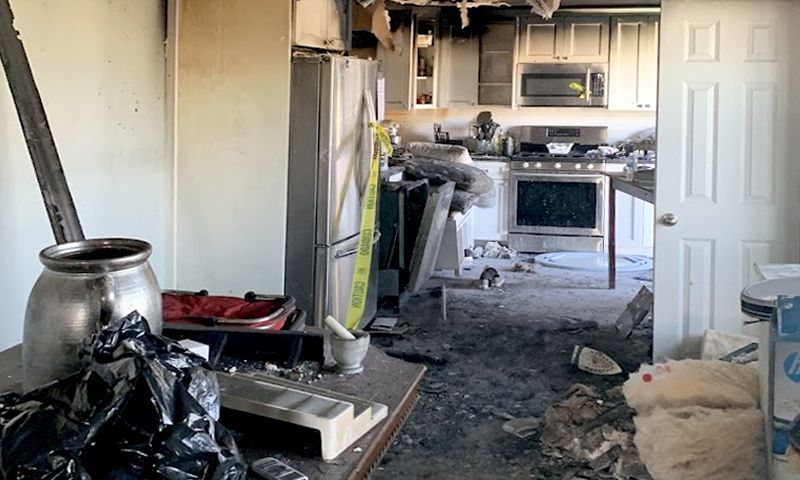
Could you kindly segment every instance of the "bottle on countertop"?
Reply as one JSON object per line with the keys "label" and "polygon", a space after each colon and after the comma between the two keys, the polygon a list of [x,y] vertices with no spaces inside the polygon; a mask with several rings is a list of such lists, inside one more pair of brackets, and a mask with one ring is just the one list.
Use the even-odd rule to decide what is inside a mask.
{"label": "bottle on countertop", "polygon": [[507,157],[513,157],[515,149],[515,145],[514,138],[510,136],[506,136],[504,140],[503,149],[503,154]]}

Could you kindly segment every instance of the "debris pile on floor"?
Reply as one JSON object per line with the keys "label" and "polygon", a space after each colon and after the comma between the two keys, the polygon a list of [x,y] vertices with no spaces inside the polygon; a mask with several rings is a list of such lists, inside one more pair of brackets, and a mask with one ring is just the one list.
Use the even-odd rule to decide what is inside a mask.
{"label": "debris pile on floor", "polygon": [[[596,289],[598,275],[535,266],[536,274],[511,271],[516,262],[533,263],[527,254],[511,260],[483,258],[476,260],[470,278],[450,278],[450,272],[426,284],[426,290],[407,299],[400,321],[413,325],[409,335],[374,337],[373,344],[395,357],[427,366],[428,370],[419,388],[421,394],[414,411],[375,472],[374,479],[433,478],[560,480],[566,471],[587,469],[584,479],[595,474],[586,462],[579,462],[566,455],[560,458],[544,455],[541,439],[546,409],[565,399],[571,386],[577,382],[592,386],[604,402],[601,413],[622,401],[618,388],[615,401],[605,393],[609,388],[621,385],[630,373],[649,360],[652,330],[645,321],[627,338],[620,337],[613,323],[642,285],[624,274],[616,291]],[[575,345],[587,346],[609,354],[624,371],[626,375],[598,376],[583,372],[569,362]],[[477,291],[476,281],[486,265],[496,268],[507,281],[503,288]],[[448,323],[440,320],[441,281],[447,284]],[[634,428],[629,414],[626,431],[633,436]]]}
{"label": "debris pile on floor", "polygon": [[646,286],[642,286],[638,293],[634,298],[627,306],[616,322],[616,327],[622,337],[629,337],[635,328],[639,326],[652,313],[654,298],[653,294]]}
{"label": "debris pile on floor", "polygon": [[757,367],[717,361],[684,360],[644,366],[624,384],[624,393],[627,403],[636,410],[634,441],[648,470],[655,480],[749,480],[762,478],[765,466],[763,415],[759,408],[759,384]]}
{"label": "debris pile on floor", "polygon": [[557,463],[556,471],[564,472],[562,480],[597,479],[651,479],[640,459],[634,440],[633,411],[626,404],[620,387],[615,387],[602,393],[587,385],[575,384],[570,389],[566,399],[549,407],[544,414],[541,438],[543,453]]}
{"label": "debris pile on floor", "polygon": [[500,288],[505,283],[505,279],[500,275],[497,269],[491,266],[486,266],[482,272],[480,276],[480,287],[485,290],[491,287],[496,288]]}
{"label": "debris pile on floor", "polygon": [[700,356],[701,360],[721,360],[733,363],[739,363],[744,364],[756,361],[758,360],[758,346],[759,338],[751,336],[709,329],[704,334],[702,339]]}
{"label": "debris pile on floor", "polygon": [[522,261],[514,264],[512,268],[513,273],[514,272],[531,273],[535,273],[535,269],[534,264],[526,261]]}
{"label": "debris pile on floor", "polygon": [[216,369],[228,373],[241,373],[245,374],[252,373],[260,373],[305,383],[311,384],[323,378],[323,371],[322,366],[317,362],[309,361],[305,361],[292,368],[283,368],[269,361],[240,359],[240,358],[226,356],[221,358]]}
{"label": "debris pile on floor", "polygon": [[581,370],[595,375],[608,376],[618,375],[622,373],[622,369],[618,363],[612,358],[603,352],[587,347],[579,345],[575,345],[572,353],[571,363]]}
{"label": "debris pile on floor", "polygon": [[478,247],[473,251],[477,256],[474,258],[481,258],[479,257],[490,258],[510,259],[517,256],[517,251],[509,247],[501,245],[498,242],[490,241],[483,247]]}

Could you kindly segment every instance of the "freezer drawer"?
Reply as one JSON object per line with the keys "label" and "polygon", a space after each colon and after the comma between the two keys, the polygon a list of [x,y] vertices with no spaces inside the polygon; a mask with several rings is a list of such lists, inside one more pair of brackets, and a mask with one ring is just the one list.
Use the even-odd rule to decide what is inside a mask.
{"label": "freezer drawer", "polygon": [[[313,324],[319,326],[327,315],[331,315],[342,323],[346,322],[357,254],[358,237],[356,236],[333,247],[317,247],[316,256],[317,273],[315,291],[315,300],[313,316]],[[380,235],[376,235],[373,244],[372,266],[368,285],[367,298],[364,315],[362,319],[371,320],[377,312],[378,266],[378,254],[376,244]]]}

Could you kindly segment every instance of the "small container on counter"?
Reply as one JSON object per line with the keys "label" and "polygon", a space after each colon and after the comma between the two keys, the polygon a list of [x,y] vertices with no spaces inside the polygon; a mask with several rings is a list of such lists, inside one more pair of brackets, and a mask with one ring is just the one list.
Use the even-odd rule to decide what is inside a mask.
{"label": "small container on counter", "polygon": [[503,154],[508,157],[512,157],[514,155],[515,147],[515,143],[513,137],[508,136],[504,138],[503,149]]}

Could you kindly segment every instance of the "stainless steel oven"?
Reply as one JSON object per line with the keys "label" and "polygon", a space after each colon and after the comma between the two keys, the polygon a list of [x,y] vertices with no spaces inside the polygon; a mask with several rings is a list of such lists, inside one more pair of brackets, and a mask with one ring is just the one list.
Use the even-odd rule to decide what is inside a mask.
{"label": "stainless steel oven", "polygon": [[600,145],[607,143],[607,127],[559,126],[522,126],[509,129],[507,133],[519,141],[520,151],[510,162],[509,209],[509,246],[523,252],[582,251],[602,251],[604,243],[606,208],[606,189],[604,173],[611,167],[602,156],[589,153]]}
{"label": "stainless steel oven", "polygon": [[512,193],[509,208],[509,231],[517,233],[598,237],[602,238],[604,234],[604,178],[602,174],[552,173],[534,173],[522,171],[511,171],[510,176],[510,189]]}
{"label": "stainless steel oven", "polygon": [[607,64],[519,64],[519,74],[517,104],[521,106],[568,106],[601,107],[607,106]]}
{"label": "stainless steel oven", "polygon": [[509,194],[509,246],[522,252],[587,251],[602,251],[604,245],[606,188],[604,175],[600,173],[548,173],[511,170]]}

